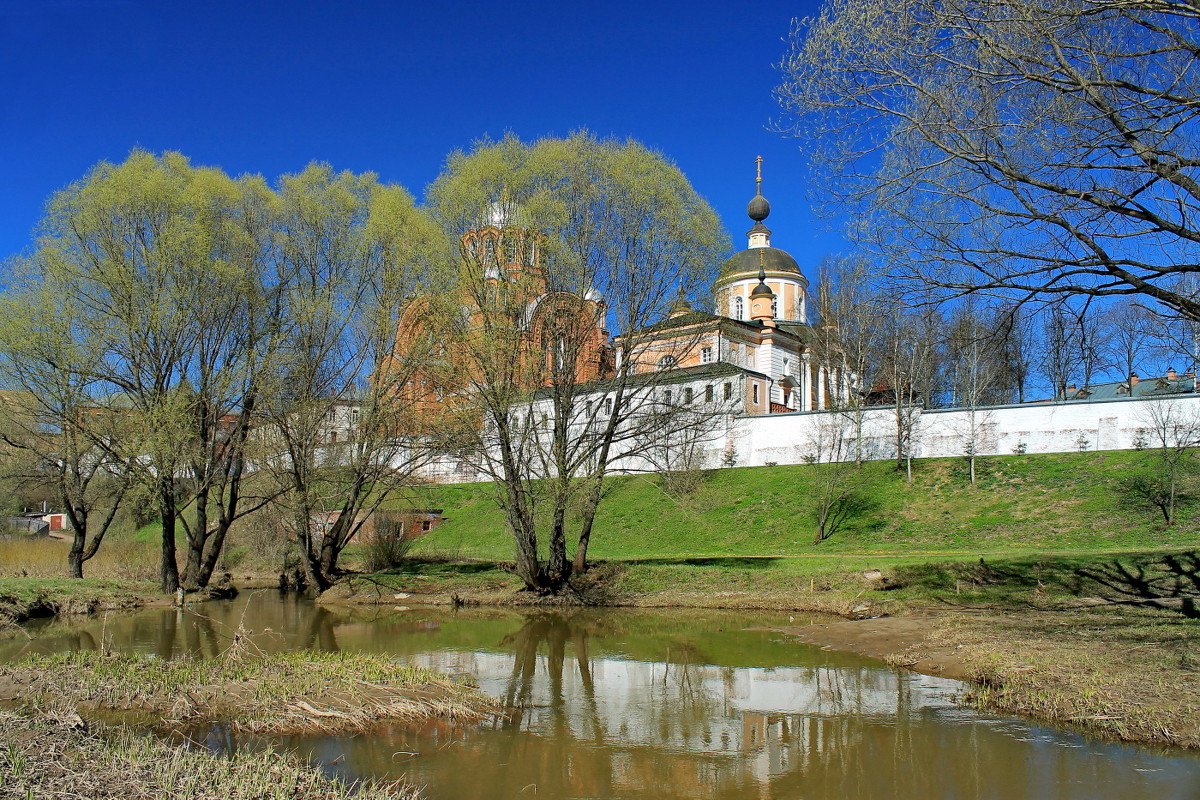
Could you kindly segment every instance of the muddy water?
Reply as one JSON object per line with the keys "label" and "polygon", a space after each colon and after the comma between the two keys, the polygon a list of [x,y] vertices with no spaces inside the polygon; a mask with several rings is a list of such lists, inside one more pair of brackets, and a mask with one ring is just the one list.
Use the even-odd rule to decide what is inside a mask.
{"label": "muddy water", "polygon": [[[31,624],[33,639],[0,641],[0,659],[14,658],[23,652],[97,647],[102,640],[112,649],[169,658],[219,655],[241,625],[265,651],[307,648],[380,652],[474,678],[484,690],[505,700],[509,718],[481,727],[429,723],[420,727],[390,726],[370,735],[282,739],[333,773],[349,777],[402,778],[426,786],[432,800],[479,798],[790,798],[814,800],[861,798],[1145,798],[1191,800],[1200,796],[1200,756],[1183,752],[1112,745],[1012,718],[981,715],[954,704],[955,681],[896,672],[875,661],[798,644],[769,628],[804,621],[754,613],[596,611],[565,613],[424,609],[332,612],[270,593],[258,593],[227,603],[211,603],[180,613],[163,609],[72,624]],[[213,728],[195,734],[216,750],[258,745]]]}

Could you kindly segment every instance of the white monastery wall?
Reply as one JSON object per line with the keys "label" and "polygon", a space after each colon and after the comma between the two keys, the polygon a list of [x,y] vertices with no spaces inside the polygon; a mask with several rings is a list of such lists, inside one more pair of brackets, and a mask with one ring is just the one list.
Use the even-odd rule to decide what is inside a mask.
{"label": "white monastery wall", "polygon": [[[932,410],[919,413],[915,427],[913,455],[918,458],[965,456],[974,437],[976,455],[1073,452],[1077,451],[1133,449],[1138,438],[1151,439],[1145,430],[1153,428],[1152,409],[1171,405],[1181,417],[1200,417],[1200,395],[1184,395],[1175,397],[1062,403],[1041,403],[965,409]],[[895,458],[895,414],[892,408],[872,408],[856,412],[802,412],[734,418],[731,436],[738,466],[803,463],[807,456],[829,461],[830,439],[840,435],[846,442],[842,449],[848,461],[859,442],[867,460]],[[709,449],[706,461],[710,467],[721,464],[726,447],[719,452]],[[861,437],[854,436],[860,427]]]}
{"label": "white monastery wall", "polygon": [[[1134,449],[1139,439],[1153,447],[1154,414],[1170,409],[1177,419],[1190,420],[1192,429],[1200,428],[1200,395],[1063,403],[1042,403],[916,412],[913,457],[918,458],[966,456],[973,438],[976,456]],[[895,412],[892,408],[874,407],[852,412],[798,412],[747,416],[714,413],[703,430],[641,446],[626,445],[633,452],[621,457],[622,446],[616,448],[613,472],[639,473],[675,469],[805,463],[809,459],[853,461],[860,449],[863,460],[883,460],[896,458]],[[488,478],[469,463],[443,457],[421,470],[426,478],[440,482],[471,482]],[[705,382],[672,385],[675,392],[690,384],[699,404]],[[742,377],[733,378],[735,395],[745,389]]]}

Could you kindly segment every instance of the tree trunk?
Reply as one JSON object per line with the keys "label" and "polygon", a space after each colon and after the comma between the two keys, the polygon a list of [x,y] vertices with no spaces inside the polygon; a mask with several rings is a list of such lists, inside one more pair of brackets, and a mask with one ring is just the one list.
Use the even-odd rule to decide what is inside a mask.
{"label": "tree trunk", "polygon": [[68,567],[69,577],[77,579],[83,579],[83,557],[84,545],[86,537],[86,530],[81,530],[77,528],[74,534],[71,547],[68,556]]}
{"label": "tree trunk", "polygon": [[221,524],[209,537],[209,546],[204,554],[200,564],[197,583],[201,588],[209,584],[222,550],[228,527]]}
{"label": "tree trunk", "polygon": [[602,489],[601,483],[597,481],[593,489],[589,492],[583,512],[577,546],[572,568],[572,574],[584,574],[588,568],[587,554],[590,543],[590,537],[600,500]]}
{"label": "tree trunk", "polygon": [[173,481],[164,478],[159,485],[159,502],[162,531],[160,574],[161,589],[166,594],[174,594],[179,588],[180,584],[176,553],[176,519]]}
{"label": "tree trunk", "polygon": [[307,590],[311,593],[319,594],[329,588],[329,584],[321,573],[320,566],[313,552],[312,535],[312,515],[306,506],[298,510],[295,516],[295,521],[297,541],[301,556],[301,561],[307,585]]}
{"label": "tree trunk", "polygon": [[567,559],[565,542],[566,538],[565,526],[566,522],[566,500],[563,495],[556,498],[549,546],[550,550],[546,578],[547,588],[556,593],[566,582],[570,575],[570,564]]}
{"label": "tree trunk", "polygon": [[204,583],[200,581],[201,565],[208,525],[207,504],[207,490],[205,489],[196,496],[195,518],[191,527],[187,529],[187,551],[185,565],[183,573],[183,584],[188,591],[195,591],[203,587]]}

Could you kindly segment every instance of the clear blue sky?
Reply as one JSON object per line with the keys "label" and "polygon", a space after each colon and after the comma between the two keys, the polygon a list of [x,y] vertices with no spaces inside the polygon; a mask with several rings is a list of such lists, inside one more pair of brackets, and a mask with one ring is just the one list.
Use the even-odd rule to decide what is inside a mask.
{"label": "clear blue sky", "polygon": [[807,159],[798,142],[766,129],[778,112],[772,94],[792,17],[815,13],[817,1],[785,2],[423,2],[368,0],[0,0],[0,257],[26,247],[48,196],[103,159],[119,161],[133,148],[182,151],[196,163],[276,177],[318,159],[355,172],[371,170],[421,196],[451,150],[511,130],[526,139],[584,128],[599,134],[637,138],[672,158],[723,217],[739,249],[745,246],[745,205],[753,193],[754,156],[764,155],[764,193],[772,203],[773,244],[793,253],[810,276],[824,253],[846,248],[834,223],[813,216],[806,190]]}

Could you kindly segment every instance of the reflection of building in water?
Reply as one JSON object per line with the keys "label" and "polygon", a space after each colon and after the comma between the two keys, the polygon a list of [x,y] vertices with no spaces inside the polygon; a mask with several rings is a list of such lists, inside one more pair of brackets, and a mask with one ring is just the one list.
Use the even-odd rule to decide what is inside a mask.
{"label": "reflection of building in water", "polygon": [[[549,657],[538,655],[533,670],[519,664],[520,656],[509,653],[442,652],[421,654],[417,663],[449,672],[473,674],[487,693],[521,700],[505,725],[555,739],[561,747],[564,737],[579,744],[614,748],[611,764],[613,786],[630,788],[666,781],[679,785],[771,782],[853,744],[863,724],[873,721],[891,725],[899,715],[918,709],[954,708],[949,694],[959,685],[953,681],[902,675],[887,670],[843,667],[744,668],[592,658],[581,672],[578,661],[568,657],[556,670]],[[662,754],[694,753],[695,758],[661,758]]]}

